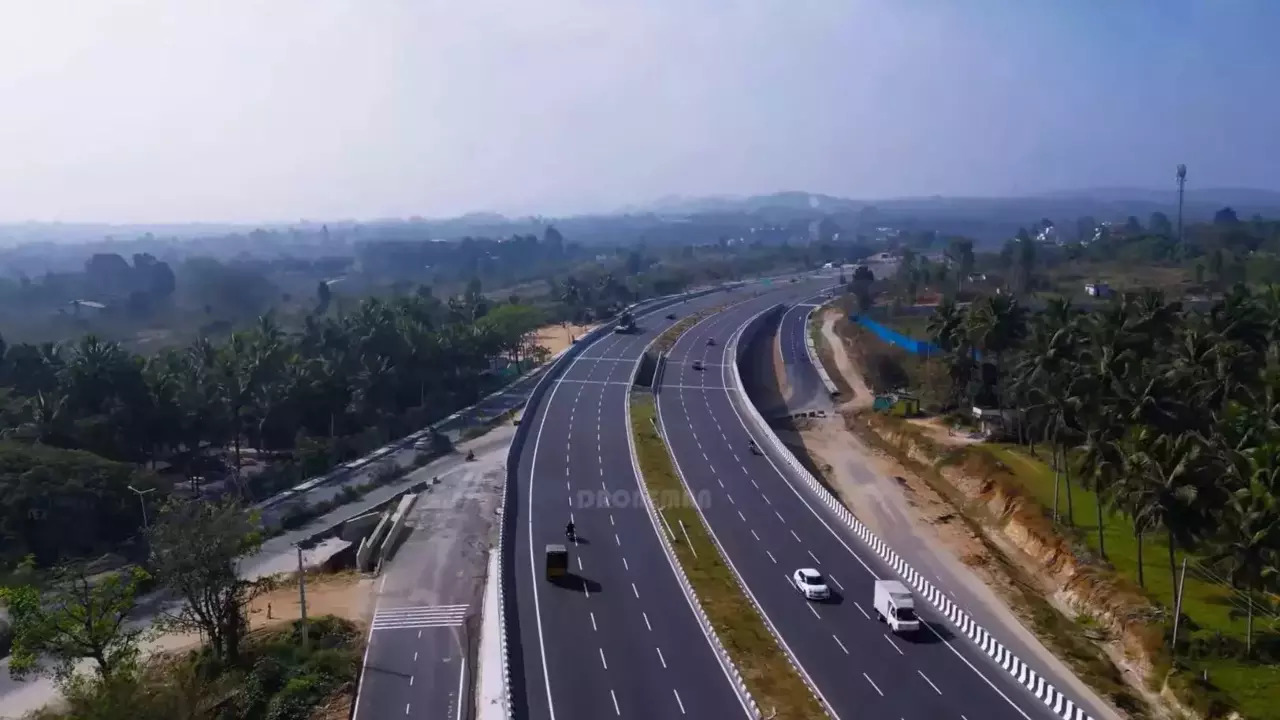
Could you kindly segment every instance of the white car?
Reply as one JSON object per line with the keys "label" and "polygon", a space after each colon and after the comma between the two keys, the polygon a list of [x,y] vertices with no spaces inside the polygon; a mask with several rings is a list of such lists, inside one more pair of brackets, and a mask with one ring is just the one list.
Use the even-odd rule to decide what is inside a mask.
{"label": "white car", "polygon": [[794,586],[809,600],[826,600],[830,598],[830,591],[823,577],[817,570],[809,568],[797,569],[792,578]]}

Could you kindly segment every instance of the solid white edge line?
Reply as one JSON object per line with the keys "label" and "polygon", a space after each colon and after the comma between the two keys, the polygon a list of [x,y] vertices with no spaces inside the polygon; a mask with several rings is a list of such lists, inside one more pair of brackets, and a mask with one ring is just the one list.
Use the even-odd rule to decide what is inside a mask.
{"label": "solid white edge line", "polygon": [[[538,620],[538,650],[543,670],[543,676],[544,684],[547,689],[547,711],[549,715],[549,720],[556,720],[556,704],[552,699],[552,680],[550,680],[550,670],[547,664],[547,642],[544,637],[543,628],[543,614],[538,592],[538,564],[534,550],[534,516],[531,511],[526,524],[529,541],[529,573],[534,589],[534,614]],[[532,497],[534,497],[534,480],[539,474],[535,472],[538,467],[538,449],[543,437],[543,430],[547,425],[547,411],[556,399],[556,393],[562,383],[552,383],[552,390],[547,398],[547,403],[541,409],[543,416],[538,424],[538,437],[534,437],[534,455],[529,466],[529,494],[525,499],[527,506],[532,507]],[[584,346],[568,365],[563,374],[568,374],[579,361],[595,344],[609,337],[617,338],[617,334],[609,333],[599,337]],[[636,319],[646,318],[681,303],[673,301],[673,304],[660,307],[637,317]],[[626,416],[628,425],[631,420],[630,406],[628,406]],[[635,462],[635,451],[632,449],[632,462]],[[628,427],[627,438],[631,438],[630,427]],[[520,471],[517,466],[516,473],[518,482]],[[554,369],[549,366],[546,372],[550,373]],[[365,653],[369,652],[369,647],[365,646]],[[361,682],[364,682],[364,674],[361,674]],[[653,344],[652,340],[645,348]],[[535,413],[540,409],[534,408]],[[656,335],[653,340],[658,340]],[[506,660],[511,663],[511,658]],[[356,720],[354,715],[351,720]],[[615,706],[618,700],[614,700]]]}
{"label": "solid white edge line", "polygon": [[[803,504],[854,558],[876,579],[881,579],[857,553],[852,549],[841,535],[827,523],[826,518],[822,517],[804,497],[787,476],[778,467],[766,451],[764,455],[771,466]],[[954,647],[951,641],[944,638],[933,628],[932,624],[921,619],[922,624],[926,627],[954,654],[958,657],[977,675],[1026,720],[1031,720],[1030,716],[1016,703],[990,680],[987,676]],[[755,435],[746,424],[732,396],[738,394],[735,389],[725,391],[726,399],[733,410],[745,432],[755,440]],[[727,379],[723,376],[727,369],[722,369],[722,379],[727,387],[731,387]],[[739,328],[739,332],[757,317],[754,316]],[[749,398],[743,397],[743,402],[750,402]],[[762,314],[774,306],[756,315]]]}
{"label": "solid white edge line", "polygon": [[[795,668],[804,678],[808,685],[831,716],[836,720],[840,720],[839,716],[800,662],[759,602],[746,584],[745,580],[732,561],[709,524],[701,508],[694,505],[701,518],[709,536],[716,545],[722,557],[735,575],[739,585],[751,600],[757,612],[769,628]],[[691,488],[688,483],[672,448],[668,445],[668,453],[687,493],[693,496]],[[655,401],[660,419],[661,417],[661,391]],[[724,348],[729,347],[733,342],[725,343]],[[753,318],[764,312],[763,310],[752,317]],[[765,310],[774,307],[776,303]],[[722,353],[726,352],[723,348]]]}
{"label": "solid white edge line", "polygon": [[[695,606],[695,600],[681,587],[681,593],[694,616],[694,622],[702,632],[714,656],[721,661],[717,662],[732,690],[737,684],[729,670],[733,662],[727,655],[727,650],[723,656],[717,647],[718,639],[713,639],[710,633],[698,619],[697,613],[703,612],[700,606]],[[635,447],[633,425],[630,412],[630,390],[626,397],[625,427],[633,473],[633,477],[637,490],[644,492],[645,505],[651,504],[646,485],[642,487],[640,479],[641,473]],[[654,516],[657,508],[654,512],[649,514],[650,526],[654,532],[674,577],[677,587],[681,585],[681,569],[677,569],[676,561],[668,547]],[[733,694],[737,698],[744,713],[749,718],[755,718],[752,710],[741,693],[734,689]],[[655,414],[660,420],[659,399],[660,395],[655,395]],[[644,347],[644,352],[648,351],[657,338],[657,336]],[[683,336],[683,333],[672,346],[672,351]],[[703,321],[699,321],[689,328],[695,327]],[[647,613],[645,614],[646,625],[648,623]],[[707,317],[716,317],[717,313]]]}

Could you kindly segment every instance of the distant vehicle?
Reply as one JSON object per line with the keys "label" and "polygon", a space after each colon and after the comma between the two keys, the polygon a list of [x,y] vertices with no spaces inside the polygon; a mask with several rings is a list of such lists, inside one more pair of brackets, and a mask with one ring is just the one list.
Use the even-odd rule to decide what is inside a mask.
{"label": "distant vehicle", "polygon": [[830,598],[830,591],[823,577],[817,570],[810,568],[802,568],[795,571],[792,578],[795,586],[803,595],[806,599],[816,601],[826,600]]}
{"label": "distant vehicle", "polygon": [[545,550],[545,571],[547,579],[552,580],[563,577],[568,573],[569,561],[569,555],[568,550],[564,545],[556,544],[547,544]]}
{"label": "distant vehicle", "polygon": [[709,346],[713,346],[717,343],[716,342],[714,338],[708,338],[707,341],[707,345]]}
{"label": "distant vehicle", "polygon": [[674,313],[669,313],[664,317],[669,320],[675,320],[678,316]]}
{"label": "distant vehicle", "polygon": [[700,371],[704,369],[703,361],[698,360],[694,360],[692,364],[692,369]]}
{"label": "distant vehicle", "polygon": [[614,328],[614,332],[620,334],[628,334],[636,331],[636,326],[633,314],[629,311],[623,311],[619,317],[617,326]]}
{"label": "distant vehicle", "polygon": [[908,633],[917,631],[921,625],[914,609],[914,602],[911,592],[898,580],[879,580],[875,582],[873,605],[878,620],[887,623],[894,633]]}

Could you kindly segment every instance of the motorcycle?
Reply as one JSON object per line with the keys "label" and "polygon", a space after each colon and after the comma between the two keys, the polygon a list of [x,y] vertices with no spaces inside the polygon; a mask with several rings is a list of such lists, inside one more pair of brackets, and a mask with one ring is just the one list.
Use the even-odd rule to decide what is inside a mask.
{"label": "motorcycle", "polygon": [[468,451],[468,453],[466,456],[466,460],[469,461],[473,461],[475,460],[475,456],[474,451]]}
{"label": "motorcycle", "polygon": [[573,530],[566,530],[566,537],[569,543],[576,543],[576,532]]}
{"label": "motorcycle", "polygon": [[752,454],[757,455],[761,454],[759,447],[753,442],[749,444],[749,449]]}

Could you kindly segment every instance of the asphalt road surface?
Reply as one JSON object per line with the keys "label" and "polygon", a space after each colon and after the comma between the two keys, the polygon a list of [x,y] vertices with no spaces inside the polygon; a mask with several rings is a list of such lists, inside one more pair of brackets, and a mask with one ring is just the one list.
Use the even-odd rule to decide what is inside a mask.
{"label": "asphalt road surface", "polygon": [[421,470],[411,474],[413,482],[440,479],[419,496],[407,522],[405,540],[383,571],[354,719],[371,720],[396,717],[465,718],[475,666],[475,649],[488,552],[505,472],[506,447],[492,446],[489,451],[442,474]]}
{"label": "asphalt road surface", "polygon": [[[741,290],[707,296],[640,318],[638,334],[604,336],[577,357],[536,409],[521,420],[534,425],[520,458],[513,549],[518,610],[513,627],[519,628],[513,663],[522,666],[524,697],[515,699],[523,718],[566,720],[600,720],[604,718],[729,718],[747,716],[676,580],[647,512],[639,502],[641,492],[632,468],[625,422],[631,371],[646,345],[675,321],[664,318],[669,311],[680,317],[751,294]],[[572,518],[581,541],[570,547],[570,578],[554,584],[544,578],[544,550],[548,543],[565,543],[564,525]]]}
{"label": "asphalt road surface", "polygon": [[777,337],[788,385],[783,389],[786,394],[788,409],[792,412],[805,412],[815,410],[830,411],[833,407],[830,396],[807,352],[805,340],[808,328],[806,320],[821,298],[809,298],[785,310],[779,325]]}
{"label": "asphalt road surface", "polygon": [[[1054,717],[1048,709],[964,638],[952,637],[945,622],[921,605],[917,610],[936,632],[924,631],[912,637],[895,636],[873,617],[873,580],[895,576],[795,480],[781,473],[782,459],[752,454],[747,447],[752,438],[729,392],[728,344],[707,347],[705,337],[726,338],[769,302],[757,301],[730,309],[683,335],[670,355],[659,398],[661,423],[683,474],[694,492],[706,491],[712,499],[702,511],[725,551],[781,636],[838,717],[994,720],[1040,720]],[[814,567],[826,576],[835,597],[828,603],[807,602],[790,583],[789,576],[800,567]],[[705,372],[691,370],[695,358],[707,363]]]}

